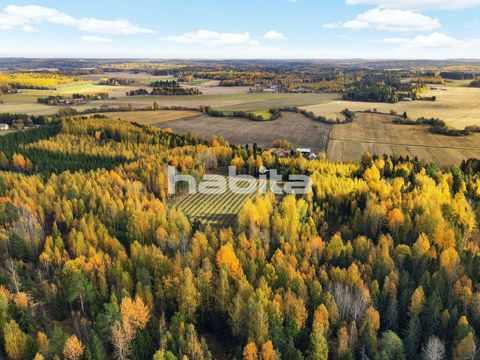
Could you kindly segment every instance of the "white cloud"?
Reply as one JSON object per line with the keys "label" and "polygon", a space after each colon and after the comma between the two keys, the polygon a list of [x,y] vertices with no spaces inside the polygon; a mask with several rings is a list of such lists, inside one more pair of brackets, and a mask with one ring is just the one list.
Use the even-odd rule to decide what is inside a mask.
{"label": "white cloud", "polygon": [[460,10],[480,6],[480,0],[346,0],[346,3],[350,5],[367,4],[375,5],[383,8],[402,9],[429,9],[434,10],[438,9],[443,10]]}
{"label": "white cloud", "polygon": [[137,26],[124,19],[111,20],[107,20],[92,18],[83,18],[77,19],[67,14],[52,8],[48,8],[35,5],[18,6],[10,5],[0,12],[0,30],[7,30],[15,28],[30,29],[34,29],[33,25],[37,24],[46,23],[76,27],[82,31],[89,32],[115,34],[135,34],[154,33],[153,30]]}
{"label": "white cloud", "polygon": [[414,12],[406,10],[402,10],[384,9],[376,8],[357,15],[356,19],[341,23],[333,23],[324,25],[325,28],[343,28],[355,30],[370,29],[374,29],[382,31],[402,32],[417,31],[425,31],[437,29],[441,27],[440,20]]}
{"label": "white cloud", "polygon": [[3,14],[7,17],[9,17],[14,24],[21,25],[32,23],[37,23],[46,22],[63,25],[75,25],[76,20],[72,17],[53,8],[48,8],[40,6],[34,5],[19,6],[13,5],[9,5],[3,10]]}
{"label": "white cloud", "polygon": [[277,31],[273,30],[269,31],[263,36],[263,38],[269,40],[288,40],[288,38],[283,34]]}
{"label": "white cloud", "polygon": [[106,38],[102,37],[94,36],[84,36],[80,39],[83,41],[90,42],[102,43],[106,43],[111,42],[111,39]]}
{"label": "white cloud", "polygon": [[26,25],[22,27],[22,31],[25,32],[39,32],[37,31],[39,30],[34,27],[30,25]]}
{"label": "white cloud", "polygon": [[165,37],[164,40],[180,43],[189,43],[209,45],[213,46],[232,45],[259,45],[258,41],[251,38],[250,34],[248,32],[242,33],[236,33],[218,32],[201,29],[195,32],[191,32],[185,33],[181,35],[169,36]]}
{"label": "white cloud", "polygon": [[384,42],[389,44],[398,45],[403,48],[414,49],[437,49],[468,50],[478,49],[480,45],[480,39],[473,38],[464,40],[455,38],[444,33],[435,32],[428,35],[420,35],[413,38],[397,38],[385,39]]}
{"label": "white cloud", "polygon": [[104,20],[93,18],[83,18],[79,20],[78,25],[79,29],[83,31],[100,33],[117,34],[135,34],[154,33],[154,31],[131,24],[128,20],[123,19],[113,20]]}

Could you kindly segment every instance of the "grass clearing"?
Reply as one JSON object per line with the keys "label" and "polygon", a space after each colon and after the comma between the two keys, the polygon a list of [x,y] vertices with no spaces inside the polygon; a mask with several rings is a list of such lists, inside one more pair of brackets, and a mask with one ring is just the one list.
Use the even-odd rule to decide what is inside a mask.
{"label": "grass clearing", "polygon": [[271,119],[271,114],[268,110],[265,110],[261,111],[254,111],[253,114],[257,116],[261,116],[264,120],[268,120]]}
{"label": "grass clearing", "polygon": [[18,131],[18,130],[13,129],[10,129],[6,130],[1,130],[0,132],[0,136],[4,136]]}

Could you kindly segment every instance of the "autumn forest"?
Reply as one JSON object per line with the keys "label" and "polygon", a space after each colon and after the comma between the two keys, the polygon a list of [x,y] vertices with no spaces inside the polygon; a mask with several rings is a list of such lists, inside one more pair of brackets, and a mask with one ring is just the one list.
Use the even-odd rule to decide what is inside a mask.
{"label": "autumn forest", "polygon": [[[357,164],[333,163],[322,159],[308,160],[300,156],[280,158],[256,147],[233,146],[217,136],[207,140],[102,117],[83,116],[46,121],[41,127],[5,135],[0,138],[0,259],[0,359],[93,359],[234,359],[257,360],[294,359],[473,359],[477,356],[480,325],[480,245],[477,227],[480,192],[480,164],[475,159],[446,169],[411,158],[364,154]],[[206,172],[214,172],[233,163],[245,174],[257,175],[262,165],[285,174],[309,174],[314,192],[303,196],[263,194],[246,201],[231,227],[221,228],[200,224],[178,210],[167,192],[166,166],[175,166],[179,172],[199,177]]]}

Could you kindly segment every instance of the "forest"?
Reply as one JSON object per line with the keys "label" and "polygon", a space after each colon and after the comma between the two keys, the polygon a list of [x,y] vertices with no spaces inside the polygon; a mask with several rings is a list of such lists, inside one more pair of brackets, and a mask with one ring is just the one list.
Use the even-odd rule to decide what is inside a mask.
{"label": "forest", "polygon": [[[84,359],[244,359],[248,360],[301,359],[474,359],[478,351],[480,324],[480,267],[478,226],[480,191],[480,167],[476,159],[445,169],[407,157],[373,156],[366,152],[356,165],[295,157],[279,158],[257,147],[232,146],[218,136],[204,141],[192,135],[179,136],[171,132],[104,118],[74,117],[57,120],[35,129],[5,135],[0,138],[0,357],[8,359]],[[167,194],[167,165],[197,177],[233,164],[244,173],[258,175],[260,167],[275,168],[282,174],[309,174],[314,192],[302,196],[261,194],[244,203],[235,225],[225,228],[203,227],[177,210]]]}
{"label": "forest", "polygon": [[[174,86],[154,87],[150,92],[146,89],[131,90],[125,94],[128,96],[149,96],[147,95],[156,96],[158,95],[163,96],[172,96],[176,95],[181,96],[187,96],[202,95],[201,91],[196,88],[189,88],[181,87],[176,85]],[[177,84],[176,81],[172,83]]]}
{"label": "forest", "polygon": [[417,98],[417,92],[421,89],[421,85],[417,87],[412,86],[410,83],[402,83],[399,76],[382,73],[380,74],[367,74],[356,81],[343,93],[344,100],[372,102],[376,102],[395,103],[406,97],[413,99]]}

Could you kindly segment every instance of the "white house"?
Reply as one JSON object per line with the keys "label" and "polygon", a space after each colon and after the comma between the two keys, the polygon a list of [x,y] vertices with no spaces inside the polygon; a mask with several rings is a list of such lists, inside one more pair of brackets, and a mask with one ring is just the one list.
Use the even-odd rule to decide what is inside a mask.
{"label": "white house", "polygon": [[0,123],[0,131],[8,130],[9,129],[9,125],[5,123]]}
{"label": "white house", "polygon": [[297,153],[301,153],[304,157],[307,157],[311,155],[312,153],[311,149],[309,148],[297,148],[296,151]]}

